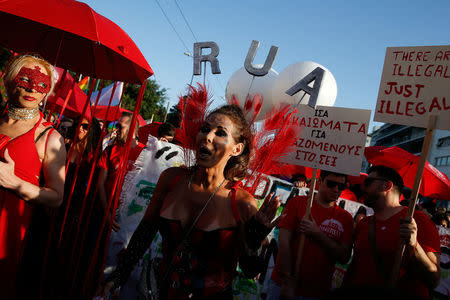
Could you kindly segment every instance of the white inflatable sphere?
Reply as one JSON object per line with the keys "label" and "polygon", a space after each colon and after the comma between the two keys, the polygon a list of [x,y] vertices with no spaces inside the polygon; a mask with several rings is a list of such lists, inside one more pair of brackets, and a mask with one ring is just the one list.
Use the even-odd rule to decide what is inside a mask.
{"label": "white inflatable sphere", "polygon": [[[270,69],[268,73],[264,76],[254,76],[248,73],[244,67],[242,67],[233,73],[227,84],[225,96],[228,103],[231,103],[231,99],[233,95],[237,98],[242,109],[243,108],[248,94],[252,99],[254,94],[260,94],[263,98],[263,104],[259,114],[258,115],[255,120],[256,121],[262,120],[265,116],[267,112],[271,111],[274,105],[272,97],[273,93],[272,92],[273,85],[279,74],[273,69]],[[254,117],[254,111],[252,111],[246,115],[247,119],[250,120]],[[255,65],[258,67],[262,67],[262,65]]]}
{"label": "white inflatable sphere", "polygon": [[[325,72],[322,81],[316,105],[327,106],[333,106],[335,102],[337,94],[337,85],[334,77],[328,69],[317,63],[310,61],[305,61],[292,64],[288,66],[280,73],[276,79],[272,89],[272,97],[274,104],[288,103],[292,105],[303,104],[308,104],[310,96],[303,91],[302,90],[292,96],[285,93],[289,89],[315,69],[318,67],[322,68]],[[312,88],[314,81],[308,85]]]}

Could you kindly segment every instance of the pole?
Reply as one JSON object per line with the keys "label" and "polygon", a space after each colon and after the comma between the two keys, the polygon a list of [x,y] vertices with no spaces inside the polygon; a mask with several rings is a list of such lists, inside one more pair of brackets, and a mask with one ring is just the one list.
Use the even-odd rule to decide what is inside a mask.
{"label": "pole", "polygon": [[[309,218],[311,211],[312,204],[314,197],[314,192],[316,181],[317,174],[318,170],[319,169],[315,168],[313,170],[311,181],[305,213],[304,218]],[[295,271],[294,269],[295,278],[297,278],[299,274],[298,273],[303,253],[304,246],[305,240],[305,234],[302,233],[300,236],[300,240],[299,244],[298,253],[297,257]]]}
{"label": "pole", "polygon": [[206,77],[206,60],[204,63],[204,71],[203,84],[205,87]]}
{"label": "pole", "polygon": [[169,107],[170,103],[168,102],[165,114],[164,119],[163,123],[164,122],[165,123],[166,122],[169,109]]}
{"label": "pole", "polygon": [[[422,178],[428,152],[436,124],[437,116],[433,115],[429,115],[426,133],[423,144],[420,158],[411,195],[409,201],[407,214],[404,219],[408,222],[411,221],[415,208],[416,203]],[[394,262],[390,280],[390,285],[395,287],[398,277],[399,271],[406,245],[405,243],[401,241],[398,248]]]}

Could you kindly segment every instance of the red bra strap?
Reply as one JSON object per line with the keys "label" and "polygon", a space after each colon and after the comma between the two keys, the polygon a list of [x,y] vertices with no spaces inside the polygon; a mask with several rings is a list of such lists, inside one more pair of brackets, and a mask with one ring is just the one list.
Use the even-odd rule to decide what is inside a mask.
{"label": "red bra strap", "polygon": [[178,182],[184,174],[182,173],[179,174],[174,178],[170,184],[169,188],[172,189],[173,189],[176,183],[178,183]]}
{"label": "red bra strap", "polygon": [[237,223],[239,223],[241,220],[239,212],[237,205],[236,196],[237,191],[237,187],[236,185],[231,188],[230,195],[232,207],[234,217]]}

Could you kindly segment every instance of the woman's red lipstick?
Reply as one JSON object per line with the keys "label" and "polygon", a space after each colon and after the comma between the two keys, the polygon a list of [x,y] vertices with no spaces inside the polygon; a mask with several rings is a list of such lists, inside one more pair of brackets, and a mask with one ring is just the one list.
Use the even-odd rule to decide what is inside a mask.
{"label": "woman's red lipstick", "polygon": [[35,101],[36,99],[34,97],[28,96],[24,96],[23,98],[28,101]]}

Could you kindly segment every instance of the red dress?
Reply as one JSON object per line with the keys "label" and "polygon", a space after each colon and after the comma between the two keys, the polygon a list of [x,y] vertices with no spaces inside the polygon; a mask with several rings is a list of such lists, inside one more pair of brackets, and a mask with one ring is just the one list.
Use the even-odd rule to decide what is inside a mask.
{"label": "red dress", "polygon": [[[32,206],[20,198],[13,192],[0,186],[0,289],[2,299],[11,299],[14,288],[14,281],[17,268],[23,250],[25,235],[29,224],[32,211]],[[35,185],[39,186],[39,178],[41,171],[41,162],[35,144],[35,132],[43,117],[41,113],[40,119],[31,130],[13,139],[0,133],[0,157],[4,162],[4,153],[7,148],[10,156],[15,163],[15,175],[22,179]]]}

